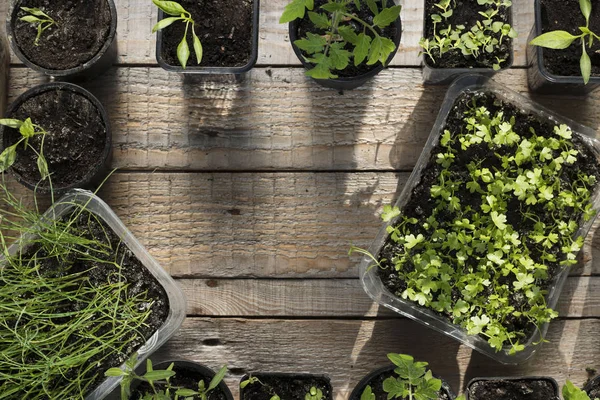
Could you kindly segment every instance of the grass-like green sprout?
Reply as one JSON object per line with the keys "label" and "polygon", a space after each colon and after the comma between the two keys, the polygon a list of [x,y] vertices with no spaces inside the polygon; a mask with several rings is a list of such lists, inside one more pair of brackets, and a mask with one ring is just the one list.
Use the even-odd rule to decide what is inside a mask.
{"label": "grass-like green sprout", "polygon": [[179,3],[172,1],[152,0],[154,4],[166,14],[172,16],[164,18],[153,27],[152,32],[154,33],[165,28],[178,21],[181,21],[186,24],[185,32],[183,37],[177,48],[177,57],[182,67],[185,69],[191,53],[190,50],[187,39],[187,35],[190,24],[193,38],[193,46],[196,57],[197,64],[200,64],[203,56],[203,49],[199,38],[195,32],[195,23],[190,13],[183,8]]}
{"label": "grass-like green sprout", "polygon": [[591,75],[591,60],[586,49],[586,45],[591,48],[595,39],[600,39],[600,37],[589,29],[589,25],[592,8],[591,0],[580,0],[579,3],[581,12],[586,20],[586,27],[579,27],[581,34],[576,36],[564,30],[559,30],[547,32],[540,35],[533,39],[529,44],[541,47],[558,50],[565,49],[571,46],[576,39],[581,39],[582,54],[580,61],[580,68],[582,77],[585,85],[589,82]]}
{"label": "grass-like green sprout", "polygon": [[211,380],[207,387],[203,379],[198,381],[196,390],[187,388],[178,387],[171,384],[169,380],[177,374],[173,371],[174,365],[172,362],[165,370],[155,370],[150,359],[146,359],[146,371],[144,375],[137,375],[134,370],[135,365],[137,361],[137,354],[135,354],[125,363],[125,370],[118,368],[111,368],[105,372],[105,376],[110,377],[122,377],[120,387],[122,400],[129,400],[131,395],[131,384],[135,381],[146,382],[151,387],[151,391],[143,393],[142,398],[145,400],[169,400],[190,399],[194,396],[198,397],[202,400],[207,400],[210,393],[218,386],[225,376],[227,372],[227,366],[222,367]]}
{"label": "grass-like green sprout", "polygon": [[[0,119],[0,124],[9,128],[18,129],[22,137],[18,142],[4,149],[2,153],[0,153],[0,173],[4,172],[13,165],[16,159],[16,151],[19,144],[23,143],[25,148],[30,148],[37,156],[37,164],[42,180],[45,180],[49,175],[48,165],[43,154],[44,140],[47,133],[43,128],[33,123],[30,117],[23,121],[15,119]],[[29,139],[37,135],[42,135],[41,143],[38,151],[29,143]]]}
{"label": "grass-like green sprout", "polygon": [[37,28],[37,35],[34,41],[34,45],[36,46],[39,44],[39,40],[44,31],[56,24],[56,21],[38,8],[20,7],[22,11],[29,13],[29,15],[24,16],[19,19],[23,21],[31,24]]}
{"label": "grass-like green sprout", "polygon": [[[313,68],[306,71],[306,75],[316,79],[334,79],[338,77],[334,71],[341,71],[349,66],[351,58],[355,67],[366,61],[366,65],[373,65],[379,62],[384,65],[392,52],[396,50],[395,43],[388,38],[381,36],[381,31],[398,19],[402,7],[398,5],[387,6],[388,0],[377,1],[373,0],[330,0],[319,8],[323,12],[313,12],[314,6],[314,0],[294,0],[286,6],[279,23],[287,23],[304,17],[307,10],[310,20],[314,26],[325,31],[323,35],[308,32],[306,37],[295,41],[294,44],[309,55],[305,60],[313,64]],[[358,17],[352,9],[359,10],[364,1],[374,16],[372,23],[368,23]]]}
{"label": "grass-like green sprout", "polygon": [[562,390],[562,395],[565,400],[600,400],[597,398],[591,399],[587,393],[583,390],[573,385],[572,381],[567,380]]}
{"label": "grass-like green sprout", "polygon": [[[427,369],[428,363],[415,361],[411,355],[391,353],[386,356],[397,366],[394,370],[396,376],[392,376],[385,379],[383,383],[383,390],[388,394],[387,399],[418,400],[437,400],[443,383],[440,379],[434,378],[431,371]],[[360,400],[374,400],[375,396],[370,385],[367,385],[361,395]]]}
{"label": "grass-like green sprout", "polygon": [[240,383],[240,388],[243,389],[248,385],[252,385],[257,383],[259,384],[269,392],[270,396],[269,400],[281,400],[281,398],[280,397],[270,385],[264,383],[258,378],[254,376],[250,375],[248,379],[245,380]]}

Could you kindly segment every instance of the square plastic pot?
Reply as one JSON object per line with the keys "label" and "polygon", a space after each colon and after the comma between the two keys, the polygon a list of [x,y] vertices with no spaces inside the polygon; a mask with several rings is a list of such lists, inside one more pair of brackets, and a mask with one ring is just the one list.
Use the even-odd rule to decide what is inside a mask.
{"label": "square plastic pot", "polygon": [[557,382],[553,378],[547,377],[541,377],[533,376],[531,377],[501,377],[479,378],[475,378],[470,381],[467,386],[465,393],[466,400],[475,400],[469,397],[469,390],[472,385],[478,382],[499,381],[545,381],[551,384],[554,389],[554,397],[546,400],[559,400],[559,386]]}
{"label": "square plastic pot", "polygon": [[[414,169],[400,195],[395,205],[401,209],[407,204],[413,190],[421,180],[421,175],[429,161],[432,150],[438,142],[447,117],[458,96],[466,92],[491,92],[499,98],[516,106],[519,110],[531,113],[540,119],[550,121],[556,124],[567,124],[573,131],[573,135],[579,136],[590,147],[600,164],[600,141],[594,139],[595,131],[558,115],[540,105],[535,103],[481,75],[467,75],[459,79],[449,88],[434,126]],[[370,268],[373,260],[364,256],[360,265],[360,276],[364,290],[376,302],[403,315],[451,337],[476,350],[504,364],[517,364],[531,357],[539,345],[535,345],[547,332],[548,324],[544,325],[523,343],[526,349],[509,356],[508,347],[497,353],[484,338],[473,335],[468,335],[466,330],[431,310],[421,306],[414,302],[397,297],[386,288],[379,276],[376,268]],[[548,307],[555,308],[564,284],[568,276],[569,268],[563,266],[550,284],[546,298]],[[368,250],[377,258],[388,237],[386,227],[395,221],[384,225]],[[576,236],[585,236],[590,229],[594,219],[592,218],[577,229]],[[597,211],[600,207],[600,186],[592,195],[593,208]]]}
{"label": "square plastic pot", "polygon": [[[490,68],[437,68],[431,65],[429,57],[425,54],[422,55],[423,58],[422,63],[423,70],[422,71],[424,83],[432,85],[447,85],[451,83],[457,78],[462,75],[474,73],[490,77],[500,71],[508,69],[512,66],[514,59],[513,40],[509,38],[505,38],[504,40],[510,40],[510,55],[509,59],[505,61],[505,65],[503,66],[497,71]],[[423,33],[424,38],[426,34],[425,30],[426,23],[429,17],[424,6]],[[513,7],[511,6],[508,13],[508,23],[513,27]],[[467,3],[464,7],[470,7]],[[423,4],[425,4],[425,0],[423,0]]]}
{"label": "square plastic pot", "polygon": [[[137,350],[139,362],[135,365],[141,365],[148,357],[168,340],[179,328],[186,316],[186,302],[183,292],[171,277],[144,248],[105,202],[91,192],[85,190],[77,189],[68,193],[58,201],[43,215],[43,219],[50,220],[61,218],[77,206],[82,206],[103,220],[120,238],[127,247],[154,277],[164,289],[167,295],[169,303],[169,312],[167,318],[159,329],[152,335],[142,347]],[[104,398],[119,385],[122,377],[108,377],[104,381],[85,397],[85,400],[99,400]],[[27,237],[22,237],[8,249],[10,254],[15,254],[18,250],[20,242],[27,241]]]}
{"label": "square plastic pot", "polygon": [[[318,375],[303,373],[282,373],[260,372],[255,373],[247,374],[241,378],[240,383],[246,380],[251,376],[257,378],[264,383],[266,379],[272,379],[276,380],[281,379],[289,380],[293,379],[302,382],[308,382],[312,380],[320,380],[324,382],[323,387],[318,387],[324,391],[324,400],[333,400],[333,391],[329,376]],[[240,388],[240,392],[239,396],[240,400],[245,400],[245,391],[249,389],[249,385],[244,388]],[[285,393],[276,393],[284,400],[288,399],[287,398]],[[254,385],[261,385],[260,381],[253,384]]]}
{"label": "square plastic pot", "polygon": [[[185,74],[241,74],[247,72],[254,67],[258,58],[258,44],[259,20],[260,0],[253,0],[252,31],[251,36],[252,44],[252,48],[249,60],[246,65],[237,67],[233,66],[229,67],[223,67],[187,65],[185,69],[179,65],[171,65],[166,62],[162,56],[163,34],[163,30],[157,31],[156,46],[156,59],[161,68],[169,72],[175,72]],[[165,16],[164,12],[159,9],[157,21],[161,21]],[[191,59],[195,57],[192,53]]]}
{"label": "square plastic pot", "polygon": [[[544,63],[544,48],[537,46],[528,45],[534,38],[542,34],[542,17],[541,0],[535,0],[534,7],[535,7],[534,24],[528,38],[526,52],[528,69],[527,74],[529,88],[533,91],[545,94],[570,95],[577,95],[581,96],[586,95],[591,92],[600,87],[600,77],[591,77],[587,85],[585,85],[581,76],[565,76],[555,75],[549,72]],[[578,6],[574,12],[580,12]]]}
{"label": "square plastic pot", "polygon": [[5,114],[7,103],[7,95],[8,91],[7,88],[9,69],[9,60],[10,56],[7,43],[4,37],[0,34],[0,118],[3,118]]}

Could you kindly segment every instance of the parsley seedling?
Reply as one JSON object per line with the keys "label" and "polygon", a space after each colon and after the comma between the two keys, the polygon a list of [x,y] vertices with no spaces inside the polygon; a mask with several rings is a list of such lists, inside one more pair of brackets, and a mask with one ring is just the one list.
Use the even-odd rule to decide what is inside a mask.
{"label": "parsley seedling", "polygon": [[564,30],[551,31],[540,35],[533,39],[529,44],[551,49],[565,49],[571,46],[576,39],[581,39],[582,53],[580,60],[580,69],[585,84],[588,84],[591,74],[591,60],[586,50],[586,45],[591,48],[595,39],[600,39],[600,37],[589,29],[590,17],[592,9],[592,5],[591,0],[580,0],[579,3],[581,12],[586,20],[586,27],[578,27],[582,34],[575,36]]}
{"label": "parsley seedling", "polygon": [[314,68],[307,70],[306,75],[316,79],[334,79],[338,77],[334,72],[344,70],[350,65],[351,58],[355,67],[365,63],[372,66],[378,62],[384,65],[389,57],[396,48],[395,42],[381,35],[382,30],[394,22],[400,16],[401,6],[394,5],[387,7],[388,0],[379,1],[373,0],[366,0],[366,4],[373,15],[372,23],[368,23],[357,16],[356,12],[365,0],[329,0],[319,8],[321,12],[313,12],[314,0],[294,0],[285,7],[279,22],[284,23],[303,18],[307,10],[310,21],[317,28],[323,31],[323,34],[307,33],[306,37],[295,41],[294,44],[308,55],[304,60],[314,64]]}
{"label": "parsley seedling", "polygon": [[[4,172],[14,164],[16,157],[16,150],[19,144],[24,143],[24,148],[30,148],[37,156],[37,164],[42,180],[45,180],[49,175],[48,165],[43,154],[44,140],[47,133],[43,128],[37,125],[33,124],[31,118],[28,118],[24,121],[13,119],[0,119],[0,125],[15,129],[18,129],[22,137],[18,142],[13,145],[6,148],[0,155],[0,173]],[[39,151],[29,144],[29,139],[37,135],[42,135],[42,137]]]}
{"label": "parsley seedling", "polygon": [[57,22],[44,12],[37,8],[20,7],[20,9],[30,14],[20,18],[20,20],[27,22],[37,28],[37,35],[34,41],[34,45],[37,46],[40,38],[44,31],[45,31]]}
{"label": "parsley seedling", "polygon": [[[568,379],[563,387],[562,393],[564,400],[592,400],[587,393],[581,389],[580,389],[573,385]],[[600,399],[594,398],[593,400],[600,400]]]}
{"label": "parsley seedling", "polygon": [[190,49],[187,40],[187,35],[190,24],[193,38],[193,46],[197,61],[197,64],[200,64],[203,56],[203,49],[199,38],[195,32],[195,22],[192,18],[191,14],[182,7],[179,3],[172,1],[152,0],[154,4],[166,14],[172,16],[170,17],[164,18],[153,27],[152,32],[154,33],[167,27],[177,21],[182,21],[185,25],[185,32],[183,37],[177,48],[177,57],[182,67],[185,69],[190,56]]}

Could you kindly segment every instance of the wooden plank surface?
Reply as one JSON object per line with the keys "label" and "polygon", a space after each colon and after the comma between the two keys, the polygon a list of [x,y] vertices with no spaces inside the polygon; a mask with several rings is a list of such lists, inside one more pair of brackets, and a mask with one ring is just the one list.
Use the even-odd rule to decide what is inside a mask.
{"label": "wooden plank surface", "polygon": [[[149,0],[115,0],[118,16],[117,40],[118,54],[118,64],[156,64],[155,55],[155,35],[150,32],[157,19],[157,9]],[[260,9],[259,51],[258,66],[301,65],[290,46],[287,24],[278,24],[279,18],[288,0],[261,0]],[[418,42],[422,35],[423,8],[423,0],[403,0],[399,2],[402,6],[403,35],[398,53],[391,64],[399,66],[419,66],[420,62]],[[515,66],[525,66],[525,43],[533,22],[533,8],[531,0],[514,0],[514,25],[520,36],[515,42]],[[4,21],[10,0],[5,0],[0,3],[0,20]],[[12,63],[20,63],[18,59],[13,53]],[[0,23],[0,32],[5,33],[5,25]]]}
{"label": "wooden plank surface", "polygon": [[227,364],[231,370],[226,381],[236,398],[238,391],[239,378],[245,373],[255,371],[306,372],[325,374],[331,376],[336,400],[344,400],[361,377],[377,367],[387,365],[386,354],[390,352],[404,352],[412,354],[419,360],[428,361],[433,371],[447,379],[455,391],[459,391],[472,377],[535,375],[553,376],[562,386],[567,378],[580,385],[587,379],[586,367],[600,368],[600,347],[597,340],[600,323],[599,319],[559,320],[551,323],[547,338],[550,342],[542,345],[530,361],[520,366],[502,366],[442,335],[407,319],[360,320],[296,320],[209,318],[187,318],[179,332],[153,357],[160,361],[169,358],[184,358],[198,361],[214,368]]}

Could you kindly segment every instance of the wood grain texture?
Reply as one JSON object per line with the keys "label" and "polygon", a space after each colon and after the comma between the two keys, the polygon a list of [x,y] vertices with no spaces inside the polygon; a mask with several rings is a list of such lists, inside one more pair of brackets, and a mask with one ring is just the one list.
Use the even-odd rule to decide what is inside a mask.
{"label": "wood grain texture", "polygon": [[388,364],[385,355],[390,352],[403,352],[413,354],[417,360],[428,361],[433,371],[443,376],[457,392],[473,377],[534,375],[553,376],[562,386],[567,378],[580,385],[587,379],[586,367],[600,367],[600,348],[597,341],[600,320],[592,319],[553,321],[546,338],[551,342],[543,344],[529,362],[518,366],[503,366],[459,344],[454,340],[407,319],[375,320],[275,320],[188,318],[175,336],[153,357],[157,360],[184,358],[202,362],[215,369],[225,364],[231,369],[226,382],[236,397],[240,378],[243,373],[255,371],[306,372],[326,374],[331,377],[337,400],[348,399],[349,393],[362,376],[374,369]]}
{"label": "wood grain texture", "polygon": [[[135,64],[156,64],[155,55],[155,35],[150,32],[157,19],[157,9],[149,0],[115,0],[118,16],[117,36],[118,56],[117,63],[126,65]],[[278,24],[279,19],[288,0],[261,0],[260,9],[259,52],[258,65],[268,66],[289,65],[300,65],[290,45],[287,24]],[[418,43],[422,35],[423,25],[423,0],[402,0],[398,2],[403,6],[402,16],[403,34],[400,47],[391,65],[406,66],[419,66],[421,62]],[[520,34],[514,45],[515,60],[514,66],[525,66],[525,48],[526,40],[533,23],[533,6],[531,0],[514,0],[514,26]],[[10,0],[0,1],[0,20],[4,22]],[[21,63],[13,53],[12,63]],[[0,23],[0,32],[5,33],[5,25]]]}
{"label": "wood grain texture", "polygon": [[[399,315],[383,307],[373,307],[373,302],[364,291],[359,279],[304,279],[300,280],[256,279],[180,279],[179,283],[185,292],[188,303],[188,315],[201,316],[270,317],[333,317],[355,318],[384,316],[390,317]],[[578,318],[585,317],[600,318],[600,277],[569,277],[563,291],[557,309],[561,318]]]}

